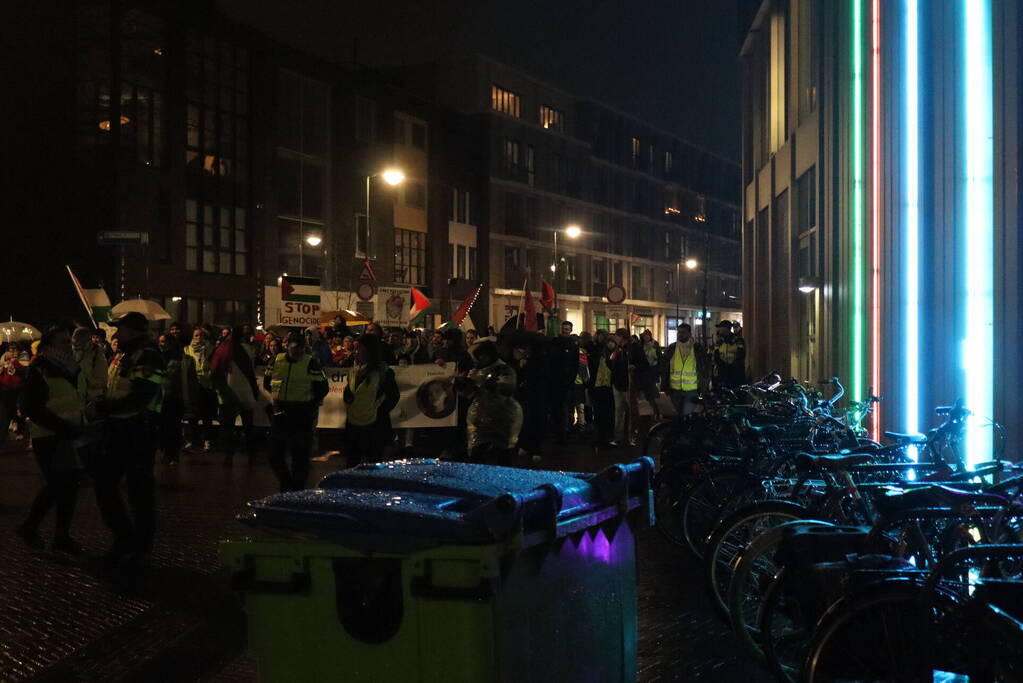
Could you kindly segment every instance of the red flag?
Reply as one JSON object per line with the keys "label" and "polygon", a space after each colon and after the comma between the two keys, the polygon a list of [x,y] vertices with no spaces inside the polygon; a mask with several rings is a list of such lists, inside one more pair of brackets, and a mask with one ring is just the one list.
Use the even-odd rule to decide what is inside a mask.
{"label": "red flag", "polygon": [[476,301],[484,284],[481,283],[470,295],[465,298],[454,314],[452,320],[456,325],[460,325],[465,318]]}
{"label": "red flag", "polygon": [[524,328],[528,331],[537,332],[538,328],[535,305],[527,284],[524,288],[524,303],[523,307],[524,313]]}
{"label": "red flag", "polygon": [[545,309],[549,312],[553,310],[555,306],[556,296],[554,288],[550,283],[543,279],[541,281],[541,303]]}

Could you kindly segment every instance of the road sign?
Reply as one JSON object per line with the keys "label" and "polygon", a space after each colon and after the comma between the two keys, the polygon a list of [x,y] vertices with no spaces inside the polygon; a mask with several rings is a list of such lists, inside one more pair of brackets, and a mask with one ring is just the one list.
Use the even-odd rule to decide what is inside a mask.
{"label": "road sign", "polygon": [[104,231],[97,234],[98,243],[102,245],[145,245],[149,243],[149,232]]}
{"label": "road sign", "polygon": [[613,284],[608,287],[605,297],[610,304],[620,304],[624,302],[626,298],[626,289],[620,284]]}
{"label": "road sign", "polygon": [[368,260],[364,260],[362,265],[362,269],[360,273],[359,279],[363,281],[369,281],[371,282],[376,281],[376,277],[372,269]]}
{"label": "road sign", "polygon": [[370,301],[376,293],[376,287],[370,282],[363,282],[356,288],[356,294],[361,301]]}

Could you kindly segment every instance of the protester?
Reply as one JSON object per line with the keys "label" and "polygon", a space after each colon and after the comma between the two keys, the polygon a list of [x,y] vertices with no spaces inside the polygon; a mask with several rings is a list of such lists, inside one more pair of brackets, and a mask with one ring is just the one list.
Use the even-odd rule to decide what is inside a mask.
{"label": "protester", "polygon": [[379,350],[381,361],[388,365],[395,365],[396,361],[393,350],[384,340],[384,336],[382,327],[374,321],[366,325],[365,332],[363,336],[368,335],[375,336],[379,342]]}
{"label": "protester", "polygon": [[669,395],[678,415],[683,416],[695,412],[697,407],[695,400],[698,395],[702,377],[706,374],[705,363],[702,358],[706,357],[706,349],[692,338],[691,327],[686,323],[680,323],[677,328],[677,341],[669,345],[663,355],[659,368],[664,391]]}
{"label": "protester", "polygon": [[56,508],[55,530],[51,548],[55,551],[76,555],[81,554],[82,548],[71,536],[70,531],[79,489],[80,469],[75,450],[75,439],[82,435],[85,425],[84,415],[88,387],[85,376],[75,359],[68,330],[61,328],[52,328],[44,333],[40,341],[39,352],[29,367],[21,397],[21,410],[28,417],[34,455],[45,482],[35,497],[26,518],[16,530],[26,544],[35,549],[43,549],[45,545],[38,528],[51,508]]}
{"label": "protester", "polygon": [[522,409],[514,397],[516,386],[516,371],[499,359],[496,343],[484,340],[475,350],[476,360],[474,369],[470,370],[462,385],[462,394],[470,403],[467,414],[467,441],[469,457],[472,461],[506,466],[511,465],[523,419]]}
{"label": "protester", "polygon": [[617,343],[615,339],[604,334],[597,337],[604,340],[604,345],[600,348],[595,348],[591,356],[591,365],[595,366],[592,394],[593,398],[594,420],[596,424],[596,439],[599,444],[608,444],[615,438],[624,438],[624,429],[621,434],[616,431],[616,421],[617,417],[612,370],[617,350]]}
{"label": "protester", "polygon": [[470,329],[465,332],[465,339],[466,345],[470,347],[476,343],[479,339],[477,331],[474,329]]}
{"label": "protester", "polygon": [[92,401],[102,396],[105,389],[108,363],[102,349],[91,341],[93,331],[84,327],[78,327],[74,332],[71,339],[74,356],[83,374],[87,388],[87,401]]}
{"label": "protester", "polygon": [[[293,333],[287,340],[286,352],[278,354],[272,365],[268,366],[264,379],[264,388],[271,393],[273,403],[270,434],[271,444],[269,461],[278,479],[281,492],[305,489],[308,481],[312,443],[319,405],[330,389],[318,360],[306,350],[302,336]],[[290,469],[286,459],[290,451],[291,461]]]}
{"label": "protester", "polygon": [[[141,313],[131,312],[110,324],[117,328],[113,341],[118,341],[118,351],[110,365],[105,397],[90,403],[92,416],[106,420],[102,455],[93,459],[91,471],[98,506],[105,522],[113,534],[113,542],[104,559],[106,567],[123,569],[132,574],[145,567],[152,550],[156,522],[153,469],[156,446],[156,428],[162,405],[162,391],[165,375],[164,361],[148,335],[148,321]],[[123,479],[131,512],[129,516],[120,488]]]}
{"label": "protester", "polygon": [[264,366],[271,365],[279,354],[283,352],[282,344],[278,338],[272,334],[268,334],[265,338],[263,348],[259,358],[259,365]]}
{"label": "protester", "polygon": [[19,397],[28,372],[27,366],[22,363],[20,351],[15,343],[8,343],[0,356],[0,442],[8,441],[12,420],[15,424],[15,435],[20,435],[22,428],[18,414],[18,407]]}
{"label": "protester", "polygon": [[[624,328],[616,331],[615,337],[616,347],[610,357],[611,375],[611,383],[613,392],[614,412],[614,440],[609,444],[613,446],[636,445],[631,433],[634,428],[630,407],[630,391],[631,387],[630,372],[636,368],[632,361],[635,354],[632,350],[636,347],[632,343],[628,331]],[[639,357],[644,357],[640,350]]]}
{"label": "protester", "polygon": [[426,348],[423,344],[418,332],[414,330],[408,330],[404,334],[401,346],[397,350],[395,354],[398,365],[413,365],[427,362]]}
{"label": "protester", "polygon": [[736,388],[745,383],[745,342],[733,334],[731,321],[721,320],[716,326],[716,343],[713,350],[714,368],[714,381],[715,387]]}
{"label": "protester", "polygon": [[513,360],[516,369],[517,385],[515,397],[524,413],[518,443],[521,451],[537,461],[541,456],[541,445],[547,423],[546,396],[547,376],[542,344],[537,335],[533,338],[516,340],[513,344]]}
{"label": "protester", "polygon": [[393,438],[393,431],[390,420],[390,412],[398,402],[400,395],[393,372],[381,358],[381,344],[379,336],[366,332],[355,341],[355,365],[348,370],[343,399],[347,406],[347,422],[345,433],[347,464],[352,465],[365,461],[378,461]]}
{"label": "protester", "polygon": [[460,329],[452,327],[445,330],[441,333],[443,347],[434,354],[433,362],[439,365],[444,365],[448,363],[455,363],[457,374],[464,375],[470,371],[474,365],[472,358],[466,350],[462,333]]}
{"label": "protester", "polygon": [[175,336],[167,333],[158,337],[158,347],[162,354],[166,367],[166,373],[159,431],[160,445],[165,462],[172,465],[177,464],[182,446],[182,422],[186,415],[192,415],[198,402],[199,388],[194,359],[182,351]]}
{"label": "protester", "polygon": [[184,353],[192,359],[196,371],[197,385],[196,403],[191,414],[186,417],[187,429],[186,442],[182,450],[187,453],[200,446],[207,452],[211,450],[212,423],[216,415],[218,402],[213,382],[210,363],[214,348],[206,331],[201,326],[193,329],[190,345],[184,348]]}
{"label": "protester", "polygon": [[550,427],[557,443],[565,443],[567,432],[574,410],[573,394],[578,372],[578,345],[572,340],[573,322],[563,321],[560,326],[560,335],[552,341],[548,359],[550,368],[549,382],[550,402]]}
{"label": "protester", "polygon": [[308,353],[316,359],[321,368],[332,365],[331,356],[331,351],[319,329],[315,326],[309,326],[304,330],[305,344]]}
{"label": "protester", "polygon": [[221,444],[225,454],[224,464],[231,464],[236,450],[236,421],[240,418],[242,423],[244,443],[250,462],[255,458],[255,434],[253,428],[253,412],[258,407],[260,396],[254,369],[254,348],[246,342],[243,330],[239,327],[233,330],[217,348],[211,358],[210,365],[212,383],[216,390],[220,406],[219,416]]}

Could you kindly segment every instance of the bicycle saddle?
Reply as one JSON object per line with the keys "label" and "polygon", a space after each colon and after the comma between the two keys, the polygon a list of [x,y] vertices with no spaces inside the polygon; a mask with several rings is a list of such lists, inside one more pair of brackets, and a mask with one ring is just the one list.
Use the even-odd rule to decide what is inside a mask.
{"label": "bicycle saddle", "polygon": [[1007,504],[1007,499],[1002,496],[989,493],[964,491],[941,485],[934,485],[906,490],[897,489],[885,491],[874,500],[879,510],[883,515],[918,508],[949,508],[973,505],[988,505],[1003,506]]}
{"label": "bicycle saddle", "polygon": [[868,463],[874,460],[874,454],[834,454],[816,455],[805,453],[799,453],[796,457],[795,463],[798,468],[805,469],[823,469],[833,471],[843,470],[851,466]]}
{"label": "bicycle saddle", "polygon": [[927,436],[919,433],[902,433],[890,431],[885,431],[883,436],[901,445],[922,445],[927,443]]}

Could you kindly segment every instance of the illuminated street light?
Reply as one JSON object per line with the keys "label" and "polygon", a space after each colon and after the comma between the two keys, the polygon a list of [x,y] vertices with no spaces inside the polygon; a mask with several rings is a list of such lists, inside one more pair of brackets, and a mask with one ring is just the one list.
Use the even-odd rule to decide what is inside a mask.
{"label": "illuminated street light", "polygon": [[808,284],[803,284],[798,287],[798,291],[802,293],[807,294],[814,292],[817,288],[816,286]]}
{"label": "illuminated street light", "polygon": [[699,265],[699,263],[696,259],[690,258],[685,261],[685,265],[687,269],[692,270],[696,269]]}
{"label": "illuminated street light", "polygon": [[405,178],[404,172],[394,169],[388,169],[381,174],[382,178],[391,186],[395,186],[401,183]]}
{"label": "illuminated street light", "polygon": [[569,238],[574,239],[579,237],[582,232],[581,228],[577,225],[572,225],[566,226],[565,233]]}
{"label": "illuminated street light", "polygon": [[322,243],[322,237],[315,233],[311,233],[306,236],[305,240],[308,245],[315,247]]}

